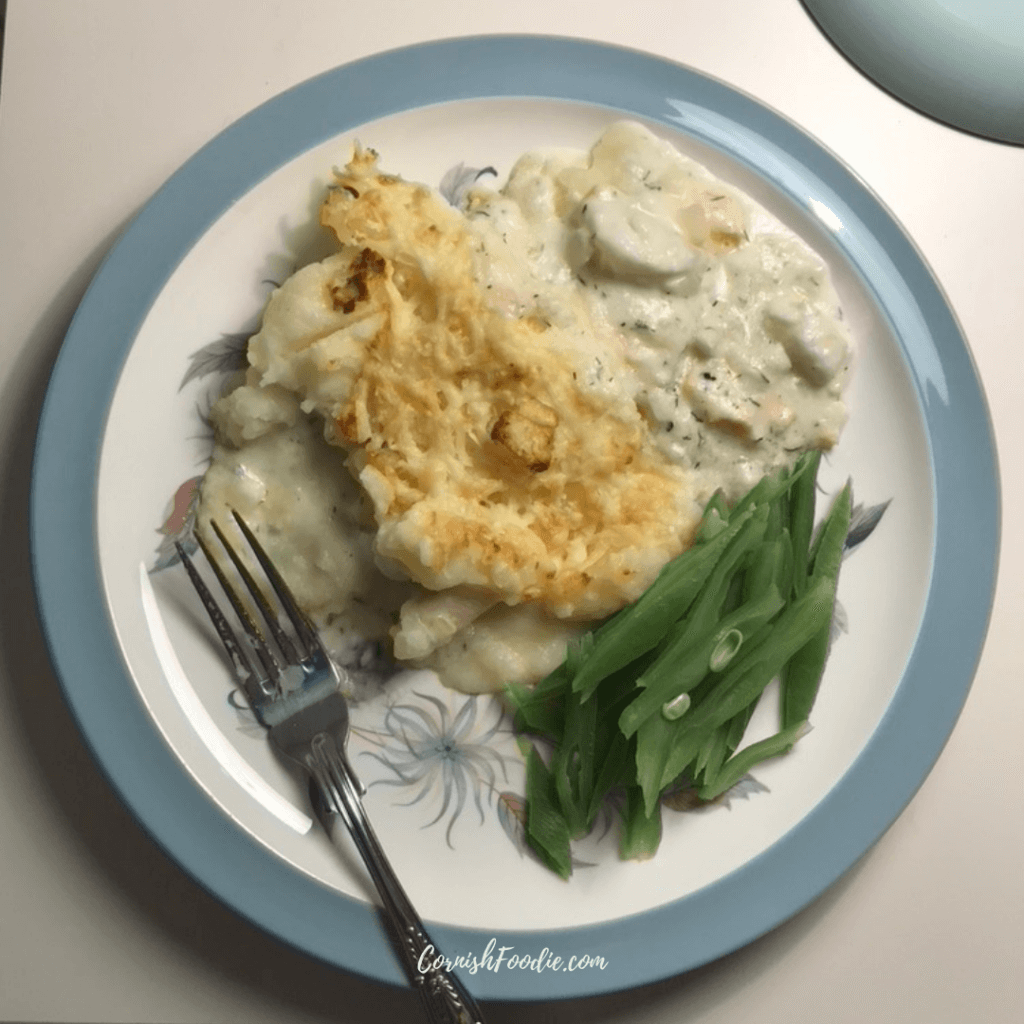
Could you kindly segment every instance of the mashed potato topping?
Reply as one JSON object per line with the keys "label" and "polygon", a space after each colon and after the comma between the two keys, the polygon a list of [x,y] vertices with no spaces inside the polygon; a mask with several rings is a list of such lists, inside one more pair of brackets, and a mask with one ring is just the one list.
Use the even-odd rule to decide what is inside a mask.
{"label": "mashed potato topping", "polygon": [[218,449],[203,485],[203,519],[232,503],[278,541],[300,596],[319,619],[349,622],[354,602],[369,608],[376,576],[387,607],[400,607],[392,636],[396,658],[437,668],[447,683],[473,691],[541,677],[562,659],[568,637],[640,596],[664,564],[688,545],[705,500],[719,487],[731,498],[806,447],[831,447],[846,417],[840,394],[851,350],[824,267],[804,246],[746,200],[637,124],[612,125],[589,153],[529,154],[517,164],[503,190],[471,189],[460,211],[429,188],[380,172],[375,153],[358,149],[323,203],[320,221],[337,236],[339,253],[293,274],[269,299],[260,331],[249,342],[247,379],[212,410]]}

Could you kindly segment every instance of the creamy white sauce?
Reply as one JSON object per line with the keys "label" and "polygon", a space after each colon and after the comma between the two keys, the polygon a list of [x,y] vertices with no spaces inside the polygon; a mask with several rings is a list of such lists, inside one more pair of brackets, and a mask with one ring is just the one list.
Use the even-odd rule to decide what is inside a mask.
{"label": "creamy white sauce", "polygon": [[[833,446],[847,417],[841,394],[850,368],[851,346],[826,269],[818,257],[766,212],[642,127],[624,121],[611,126],[588,153],[532,153],[519,160],[502,189],[473,188],[464,197],[464,211],[477,243],[477,276],[493,308],[510,317],[535,316],[562,329],[558,335],[583,387],[635,402],[663,453],[687,471],[700,504],[719,488],[733,501],[770,469],[793,462],[802,449]],[[446,684],[468,691],[494,690],[506,682],[540,679],[563,658],[567,641],[583,629],[532,606],[509,608],[467,588],[437,592],[385,578],[372,552],[373,523],[366,513],[360,488],[345,467],[346,453],[323,442],[323,425],[313,422],[285,388],[252,380],[214,408],[217,441],[212,465],[203,482],[201,519],[234,505],[259,529],[308,612],[330,628],[331,642],[346,663],[367,659],[366,642],[384,639],[395,621],[395,654],[410,663],[436,668]],[[297,319],[313,314],[296,307]]]}
{"label": "creamy white sauce", "polygon": [[636,123],[622,122],[608,129],[589,154],[528,154],[518,162],[500,193],[478,187],[466,196],[467,215],[481,239],[481,273],[512,315],[535,313],[554,322],[577,324],[580,351],[590,355],[584,378],[593,387],[626,390],[647,416],[661,449],[691,474],[702,503],[719,487],[733,500],[771,469],[792,462],[802,449],[835,445],[847,416],[841,394],[849,372],[852,348],[825,265],[808,247],[767,212]]}
{"label": "creamy white sauce", "polygon": [[380,573],[372,552],[374,525],[357,482],[344,467],[343,453],[323,440],[322,427],[301,411],[296,397],[278,387],[260,388],[241,386],[214,407],[212,417],[218,440],[202,484],[202,501],[198,517],[201,527],[212,519],[231,530],[231,509],[237,510],[260,535],[261,541],[291,587],[300,606],[317,622],[334,657],[351,671],[353,687],[359,683],[360,672],[384,668],[388,654],[381,646],[401,607],[419,590],[408,582],[389,580]]}

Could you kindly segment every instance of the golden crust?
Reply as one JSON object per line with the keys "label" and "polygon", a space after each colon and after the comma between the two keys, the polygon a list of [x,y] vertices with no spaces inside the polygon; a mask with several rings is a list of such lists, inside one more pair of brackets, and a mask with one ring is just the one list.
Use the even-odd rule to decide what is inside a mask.
{"label": "golden crust", "polygon": [[[378,173],[373,154],[358,150],[324,203],[320,220],[338,236],[343,255],[322,272],[323,319],[308,339],[289,339],[286,352],[273,352],[273,331],[254,338],[257,364],[289,363],[277,379],[318,380],[302,397],[328,420],[327,438],[351,451],[350,464],[370,496],[378,526],[377,555],[402,567],[414,580],[434,590],[465,584],[485,588],[507,603],[537,602],[561,616],[601,617],[639,596],[665,562],[687,546],[697,519],[683,474],[651,443],[647,428],[632,401],[582,387],[567,351],[571,344],[558,329],[534,317],[509,318],[491,307],[475,276],[474,240],[461,217],[424,187]],[[314,369],[294,368],[305,359]]]}

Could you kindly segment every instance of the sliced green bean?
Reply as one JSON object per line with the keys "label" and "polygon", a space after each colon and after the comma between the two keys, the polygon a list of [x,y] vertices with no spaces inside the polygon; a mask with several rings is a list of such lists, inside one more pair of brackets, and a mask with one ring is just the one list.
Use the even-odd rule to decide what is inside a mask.
{"label": "sliced green bean", "polygon": [[550,769],[559,803],[571,838],[577,838],[585,834],[589,827],[588,814],[595,777],[598,701],[581,703],[576,694],[569,693],[566,703],[565,729],[552,757]]}
{"label": "sliced green bean", "polygon": [[757,764],[768,759],[788,752],[807,728],[807,721],[802,721],[764,740],[751,744],[730,758],[698,791],[700,800],[709,801],[724,793],[738,782]]}
{"label": "sliced green bean", "polygon": [[682,654],[670,645],[637,680],[637,685],[642,689],[622,713],[619,719],[619,728],[626,737],[631,736],[648,717],[656,713],[665,702],[680,694],[689,692],[708,674],[712,655],[724,636],[736,629],[745,637],[753,636],[783,608],[784,601],[774,586],[770,586],[762,595],[742,606],[719,623],[714,631],[706,636],[695,649],[682,646]]}
{"label": "sliced green bean", "polygon": [[789,528],[794,564],[793,575],[794,593],[797,597],[805,589],[809,568],[809,552],[814,523],[817,485],[816,478],[821,456],[820,451],[814,451],[807,454],[808,466],[807,470],[798,480],[790,493]]}
{"label": "sliced green bean", "polygon": [[[787,492],[783,491],[772,500],[763,504],[768,511],[768,519],[765,532],[765,541],[774,541],[779,535],[784,525],[788,525],[788,515],[786,497]],[[783,475],[782,480],[790,487],[795,484],[795,480]]]}
{"label": "sliced green bean", "polygon": [[551,775],[535,747],[531,746],[527,759],[526,774],[526,797],[527,811],[526,834],[530,845],[547,867],[564,878],[568,878],[572,870],[569,833],[565,820],[558,806]]}
{"label": "sliced green bean", "polygon": [[[667,566],[644,596],[572,645],[563,664],[531,690],[516,685],[505,688],[519,729],[551,738],[555,747],[548,766],[532,746],[527,759],[527,840],[545,864],[565,878],[572,872],[570,841],[590,831],[609,793],[620,786],[624,794],[620,854],[627,858],[649,858],[661,840],[661,794],[677,777],[689,778],[703,800],[713,799],[736,783],[754,764],[788,750],[805,728],[827,654],[836,583],[849,524],[851,498],[848,487],[840,493],[817,533],[812,531],[819,452],[802,455],[791,472],[782,470],[764,478],[730,512],[720,493],[710,499],[691,548]],[[737,751],[764,689],[782,673],[780,733]]]}
{"label": "sliced green bean", "polygon": [[728,722],[728,733],[726,745],[727,751],[730,755],[737,749],[743,738],[750,720],[756,707],[756,703],[751,703],[747,708],[740,712]]}
{"label": "sliced green bean", "polygon": [[715,567],[721,555],[744,526],[753,513],[738,516],[723,530],[704,544],[690,548],[667,565],[649,589],[633,604],[626,607],[595,631],[593,649],[573,679],[572,686],[586,700],[600,681],[656,646],[661,641],[672,624],[685,614]]}
{"label": "sliced green bean", "polygon": [[722,489],[717,489],[707,501],[703,514],[706,519],[709,513],[713,512],[719,517],[725,520],[729,519],[731,512],[729,506]]}
{"label": "sliced green bean", "polygon": [[[829,513],[818,526],[813,535],[809,551],[809,573],[813,571],[817,556],[822,546],[830,522],[836,509],[835,501]],[[837,501],[846,493],[846,499],[852,507],[852,486],[849,480],[835,500]],[[843,548],[840,546],[839,553],[841,558]],[[842,544],[845,545],[845,535],[842,539]],[[833,535],[833,544],[835,539]]]}
{"label": "sliced green bean", "polygon": [[762,629],[770,633],[747,654],[741,656],[703,700],[676,724],[679,728],[673,739],[673,748],[666,760],[660,785],[666,786],[697,756],[701,747],[713,731],[758,698],[787,662],[831,617],[831,581],[823,578],[812,582],[805,594],[788,606],[771,625]]}
{"label": "sliced green bean", "polygon": [[783,597],[791,596],[795,569],[795,560],[793,551],[792,540],[788,526],[781,530],[777,543],[781,548],[781,554],[777,557],[775,583]]}
{"label": "sliced green bean", "polygon": [[852,508],[852,485],[848,482],[837,495],[822,526],[811,566],[811,575],[816,578],[829,577],[836,579],[841,565],[846,538],[848,533]]}
{"label": "sliced green bean", "polygon": [[718,489],[707,502],[702,516],[702,520],[694,536],[694,543],[701,544],[711,539],[727,527],[730,516],[730,512],[722,491]]}
{"label": "sliced green bean", "polygon": [[[563,734],[565,725],[565,703],[562,694],[556,691],[540,694],[521,684],[508,684],[505,689],[505,695],[514,712],[514,726],[516,731],[541,736],[546,736],[556,740]],[[567,679],[563,690],[569,690]]]}
{"label": "sliced green bean", "polygon": [[811,464],[807,452],[798,459],[790,473],[784,468],[764,477],[739,500],[732,512],[733,516],[741,514],[752,506],[770,504],[786,493],[811,470]]}
{"label": "sliced green bean", "polygon": [[793,573],[794,569],[792,547],[788,527],[783,526],[778,531],[774,538],[765,542],[745,573],[743,595],[745,600],[753,599],[773,585],[786,601],[791,595]]}
{"label": "sliced green bean", "polygon": [[[652,814],[665,784],[661,781],[666,773],[666,767],[672,748],[672,742],[686,718],[670,722],[658,713],[645,719],[636,731],[635,771],[637,784],[643,796],[647,814]],[[672,778],[679,774],[675,772]]]}
{"label": "sliced green bean", "polygon": [[726,756],[726,738],[728,731],[728,722],[717,729],[708,736],[687,773],[696,783],[707,770],[716,771]]}
{"label": "sliced green bean", "polygon": [[570,691],[571,677],[568,673],[568,657],[547,676],[532,687],[521,684],[507,684],[504,692],[515,714],[514,725],[518,731],[541,735],[549,735],[556,739],[564,730],[565,708],[564,697]]}
{"label": "sliced green bean", "polygon": [[643,794],[637,786],[631,786],[626,789],[619,853],[622,859],[641,860],[650,859],[655,854],[660,843],[662,828],[660,804],[656,801],[653,808],[647,808]]}
{"label": "sliced green bean", "polygon": [[[705,785],[716,777],[726,760],[736,749],[741,741],[751,718],[759,702],[755,700],[731,719],[715,730],[709,743],[705,745],[695,764],[700,764],[703,772],[703,784]],[[701,782],[694,771],[693,778],[695,782]]]}
{"label": "sliced green bean", "polygon": [[[618,717],[637,691],[631,674],[627,669],[602,681],[590,703],[597,706],[594,740],[594,768],[588,806],[580,808],[587,821],[587,830],[592,827],[604,798],[611,789],[618,785],[627,785],[635,782],[635,755],[634,744],[623,736],[618,728]],[[640,672],[648,659],[645,655],[634,664]],[[578,695],[570,694],[569,700],[578,700]]]}
{"label": "sliced green bean", "polygon": [[[686,648],[695,646],[716,627],[728,599],[739,565],[762,544],[769,515],[768,508],[758,507],[727,546],[698,594],[685,618],[680,619],[678,629],[666,636],[667,646],[659,652],[659,662],[667,657],[678,658]],[[742,598],[742,578],[735,589],[735,597]]]}
{"label": "sliced green bean", "polygon": [[784,729],[808,719],[819,689],[831,642],[831,625],[840,568],[851,515],[852,499],[851,488],[848,483],[836,498],[830,511],[820,529],[810,573],[808,585],[823,581],[829,585],[828,605],[829,611],[827,619],[816,633],[793,656],[785,667],[782,676],[781,699],[781,724]]}
{"label": "sliced green bean", "polygon": [[615,728],[610,743],[605,750],[603,759],[595,776],[589,804],[585,811],[589,829],[596,819],[604,800],[612,789],[635,782],[635,753],[632,744]]}
{"label": "sliced green bean", "polygon": [[817,696],[828,655],[831,639],[831,616],[829,621],[792,657],[785,667],[782,675],[780,697],[780,723],[783,728],[788,728],[808,718]]}
{"label": "sliced green bean", "polygon": [[[737,578],[738,569],[761,543],[768,510],[756,508],[727,546],[693,602],[688,612],[669,628],[657,648],[656,662],[671,664],[685,656],[688,649],[695,648],[716,626],[725,609],[731,611],[733,601],[738,603],[742,596],[742,577]],[[642,680],[638,685],[647,685]]]}

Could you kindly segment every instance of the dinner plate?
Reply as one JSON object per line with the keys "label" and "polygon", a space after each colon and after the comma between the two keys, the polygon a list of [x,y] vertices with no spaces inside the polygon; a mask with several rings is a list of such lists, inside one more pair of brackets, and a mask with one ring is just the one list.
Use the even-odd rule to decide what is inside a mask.
{"label": "dinner plate", "polygon": [[618,860],[613,813],[575,850],[576,868],[567,883],[544,870],[522,842],[523,756],[495,699],[446,692],[429,673],[405,673],[354,706],[352,754],[368,787],[367,808],[413,899],[480,999],[527,1000],[588,995],[650,982],[704,964],[771,929],[821,894],[875,842],[913,796],[946,741],[969,689],[991,607],[999,530],[998,482],[990,421],[967,344],[937,283],[903,230],[857,177],[801,130],[754,100],[698,72],[643,53],[578,40],[495,36],[447,40],[384,53],[326,73],[276,97],[225,130],[183,166],[135,218],[103,264],[76,314],[54,370],[38,433],[31,512],[34,567],[41,614],[63,689],[96,758],[139,821],[203,886],[269,932],[332,964],[387,982],[403,980],[370,904],[367,884],[353,857],[339,856],[311,820],[301,783],[276,761],[259,729],[230,698],[231,680],[166,545],[189,514],[192,485],[210,451],[202,414],[219,379],[218,357],[254,328],[272,282],[324,251],[314,216],[324,185],[356,141],[379,150],[385,168],[437,185],[452,166],[492,167],[500,178],[523,150],[552,145],[585,147],[613,119],[636,118],[741,188],[826,257],[858,350],[847,431],[820,474],[826,492],[853,478],[856,500],[879,519],[872,535],[848,554],[840,581],[841,626],[808,734],[790,755],[759,767],[713,807],[666,806],[663,848],[645,864]]}
{"label": "dinner plate", "polygon": [[1024,144],[1024,26],[1019,3],[1005,0],[804,0],[805,6],[836,46],[864,73],[901,100],[937,120],[984,137],[1017,144]]}

